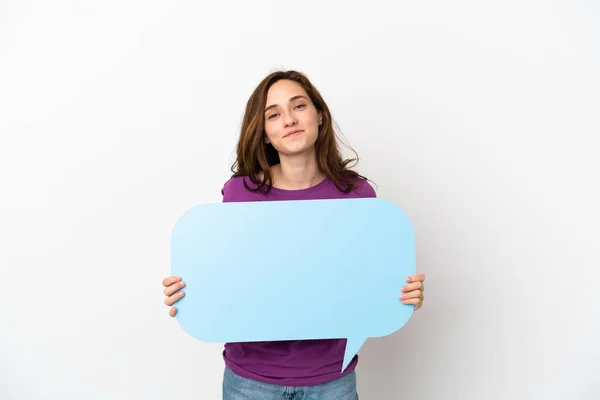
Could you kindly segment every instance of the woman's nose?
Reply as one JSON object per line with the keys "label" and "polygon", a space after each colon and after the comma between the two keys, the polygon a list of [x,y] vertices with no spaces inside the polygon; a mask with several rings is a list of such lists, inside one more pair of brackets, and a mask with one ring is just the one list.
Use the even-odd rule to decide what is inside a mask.
{"label": "woman's nose", "polygon": [[295,117],[291,114],[288,113],[283,115],[285,126],[289,126],[295,124],[297,121]]}

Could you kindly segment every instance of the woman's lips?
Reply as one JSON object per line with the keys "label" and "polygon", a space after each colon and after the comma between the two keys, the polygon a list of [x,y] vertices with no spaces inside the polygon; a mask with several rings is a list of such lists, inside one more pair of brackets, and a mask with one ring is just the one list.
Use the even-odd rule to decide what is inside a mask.
{"label": "woman's lips", "polygon": [[300,133],[304,131],[301,130],[297,130],[293,131],[283,136],[285,137],[283,138],[295,136]]}

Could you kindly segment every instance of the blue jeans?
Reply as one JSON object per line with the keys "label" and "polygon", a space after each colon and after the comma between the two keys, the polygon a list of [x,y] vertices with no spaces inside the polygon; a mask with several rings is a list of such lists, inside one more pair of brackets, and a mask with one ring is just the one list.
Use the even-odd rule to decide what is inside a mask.
{"label": "blue jeans", "polygon": [[275,385],[245,378],[239,376],[226,367],[225,369],[223,383],[223,400],[358,400],[358,396],[356,386],[356,375],[354,371],[336,380],[319,385],[299,387]]}

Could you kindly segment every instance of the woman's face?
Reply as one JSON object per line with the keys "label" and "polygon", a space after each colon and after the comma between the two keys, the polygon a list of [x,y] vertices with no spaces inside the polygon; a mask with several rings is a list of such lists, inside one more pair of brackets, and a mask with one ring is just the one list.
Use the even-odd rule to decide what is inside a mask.
{"label": "woman's face", "polygon": [[300,84],[289,80],[279,80],[270,87],[267,96],[265,115],[265,128],[267,143],[271,143],[276,150],[282,155],[289,156],[295,155],[312,150],[318,136],[319,126],[322,122],[322,115],[316,109],[309,97]]}

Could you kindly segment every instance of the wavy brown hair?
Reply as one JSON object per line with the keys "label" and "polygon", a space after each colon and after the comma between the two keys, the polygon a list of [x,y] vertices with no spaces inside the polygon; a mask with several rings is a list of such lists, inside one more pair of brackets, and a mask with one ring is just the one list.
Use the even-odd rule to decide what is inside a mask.
{"label": "wavy brown hair", "polygon": [[[350,148],[356,157],[351,159],[343,159],[338,146],[338,140],[329,108],[316,88],[304,74],[293,70],[274,72],[264,78],[256,88],[247,102],[238,143],[236,160],[231,168],[234,177],[248,177],[255,186],[254,188],[249,187],[244,178],[244,184],[247,190],[268,192],[273,182],[270,167],[280,163],[279,154],[273,146],[265,141],[265,117],[264,112],[268,91],[275,82],[285,79],[298,83],[305,90],[317,111],[322,114],[322,123],[319,127],[318,137],[315,144],[317,163],[321,171],[329,177],[340,191],[347,193],[353,189],[358,179],[368,179],[349,168],[349,164],[358,162],[358,154]],[[262,171],[263,178],[258,177]]]}

